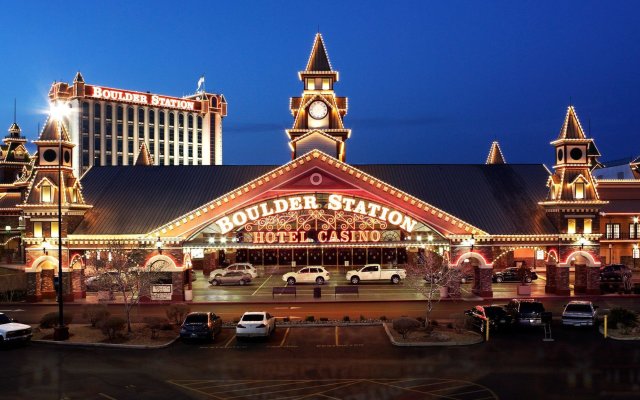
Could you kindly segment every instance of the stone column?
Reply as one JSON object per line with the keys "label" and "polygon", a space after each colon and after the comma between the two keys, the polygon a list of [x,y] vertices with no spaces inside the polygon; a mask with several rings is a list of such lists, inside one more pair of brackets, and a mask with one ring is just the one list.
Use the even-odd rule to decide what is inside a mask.
{"label": "stone column", "polygon": [[42,299],[55,299],[56,295],[54,283],[54,269],[47,269],[40,272],[41,293]]}
{"label": "stone column", "polygon": [[492,284],[493,267],[475,267],[475,274],[474,274],[477,279],[475,279],[476,284],[474,286],[473,293],[481,297],[493,297]]}
{"label": "stone column", "polygon": [[205,279],[208,279],[210,272],[212,272],[215,268],[216,270],[217,262],[217,257],[218,259],[217,251],[213,251],[213,252],[205,254],[203,260],[203,272]]}
{"label": "stone column", "polygon": [[556,276],[557,266],[554,264],[547,264],[546,267],[546,276],[545,293],[555,293],[556,291]]}
{"label": "stone column", "polygon": [[73,269],[71,273],[71,278],[73,295],[75,299],[79,299],[86,298],[86,288],[84,280],[84,269]]}
{"label": "stone column", "polygon": [[26,272],[27,286],[27,302],[38,302],[42,300],[41,289],[41,272]]}
{"label": "stone column", "polygon": [[600,289],[600,278],[599,267],[594,266],[590,266],[586,268],[586,293],[590,295],[597,295],[601,294]]}
{"label": "stone column", "polygon": [[569,281],[570,275],[570,270],[569,266],[556,266],[556,287],[555,292],[557,295],[561,295],[566,296],[570,295]]}
{"label": "stone column", "polygon": [[573,267],[575,267],[575,277],[574,290],[574,294],[582,294],[586,293],[587,285],[587,266],[583,264],[577,264]]}
{"label": "stone column", "polygon": [[67,270],[62,272],[63,295],[63,302],[74,302],[74,297],[72,285],[72,273]]}
{"label": "stone column", "polygon": [[184,271],[171,272],[172,280],[173,290],[171,298],[171,301],[181,301],[179,302],[185,301],[184,294]]}
{"label": "stone column", "polygon": [[448,292],[449,297],[458,298],[461,296],[460,284],[461,275],[461,271],[456,269],[452,275],[452,278],[447,286]]}

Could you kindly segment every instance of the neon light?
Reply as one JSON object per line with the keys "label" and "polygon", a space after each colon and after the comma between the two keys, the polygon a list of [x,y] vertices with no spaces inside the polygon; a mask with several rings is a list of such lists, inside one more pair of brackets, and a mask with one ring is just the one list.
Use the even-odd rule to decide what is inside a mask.
{"label": "neon light", "polygon": [[196,102],[189,100],[158,95],[137,92],[133,92],[103,87],[86,85],[87,89],[87,96],[100,99],[133,103],[137,104],[173,108],[189,111],[196,111]]}

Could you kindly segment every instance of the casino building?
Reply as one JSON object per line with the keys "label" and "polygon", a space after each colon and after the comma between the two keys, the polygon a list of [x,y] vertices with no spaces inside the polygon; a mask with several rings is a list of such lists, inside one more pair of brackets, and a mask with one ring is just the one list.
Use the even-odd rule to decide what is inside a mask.
{"label": "casino building", "polygon": [[92,166],[133,165],[144,142],[155,165],[222,165],[222,118],[227,115],[227,104],[223,95],[202,92],[182,98],[110,88],[86,83],[79,71],[71,84],[60,82],[53,84],[48,95],[52,104],[63,103],[70,107],[71,111],[65,121],[65,126],[72,142],[77,144],[72,153],[74,171],[78,177]]}
{"label": "casino building", "polygon": [[[133,92],[88,88],[79,74],[72,86],[54,85],[52,100],[66,98],[78,111],[88,107],[88,120],[96,119],[95,108],[103,115],[107,101],[114,103],[110,116],[116,121],[122,103],[122,160],[118,156],[117,126],[111,125],[111,157],[108,163],[104,137],[100,135],[100,161],[78,178],[77,161],[83,168],[82,157],[70,157],[76,138],[84,155],[84,111],[67,125],[50,118],[36,143],[39,151],[20,181],[24,188],[20,203],[15,208],[21,211],[30,301],[55,296],[52,283],[58,256],[63,258],[66,300],[84,297],[84,257],[106,251],[114,243],[147,250],[146,266],[160,265],[171,274],[174,300],[183,300],[189,285],[188,269],[196,267],[208,271],[222,263],[247,261],[259,266],[323,265],[335,272],[339,267],[377,263],[412,264],[425,252],[436,254],[451,267],[473,269],[473,292],[484,297],[492,296],[492,272],[521,260],[547,271],[546,291],[565,295],[570,293],[569,273],[575,273],[575,293],[599,293],[598,268],[601,263],[602,210],[610,202],[601,198],[593,173],[600,154],[593,140],[586,136],[574,108],[569,107],[557,138],[551,142],[556,157],[552,172],[541,164],[508,164],[498,144],[493,142],[485,164],[347,164],[346,143],[352,132],[346,126],[347,99],[335,94],[339,76],[330,62],[322,36],[317,33],[305,70],[299,73],[303,94],[289,101],[294,121],[288,133],[292,160],[284,165],[219,165],[217,147],[211,145],[211,161],[181,163],[180,152],[168,152],[170,115],[183,115],[187,129],[201,116],[205,127],[226,113],[222,95],[191,100],[195,111],[170,108],[155,108],[153,135],[148,124],[152,94],[140,105]],[[144,137],[155,157],[154,165],[132,165],[130,153]],[[64,192],[62,238],[57,238],[57,191]],[[135,127],[144,119],[145,123],[129,148],[131,126]],[[158,114],[164,110],[164,130],[159,129]],[[54,172],[62,157],[62,179]],[[96,138],[96,126],[89,124],[89,136]],[[62,239],[63,254],[57,255],[57,242]],[[164,151],[162,146],[157,132],[164,132]],[[208,107],[209,114],[199,115],[200,107]],[[89,139],[89,154],[98,154]],[[99,120],[101,134],[106,122]]]}

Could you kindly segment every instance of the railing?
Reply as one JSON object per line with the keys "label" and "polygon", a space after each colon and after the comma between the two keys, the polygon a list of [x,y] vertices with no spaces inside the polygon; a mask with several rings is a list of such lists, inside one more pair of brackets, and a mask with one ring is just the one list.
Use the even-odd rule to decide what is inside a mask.
{"label": "railing", "polygon": [[640,241],[640,232],[638,232],[639,234],[637,235],[632,234],[634,233],[626,232],[622,232],[615,234],[617,233],[610,232],[612,233],[605,233],[601,238],[601,240],[638,240]]}

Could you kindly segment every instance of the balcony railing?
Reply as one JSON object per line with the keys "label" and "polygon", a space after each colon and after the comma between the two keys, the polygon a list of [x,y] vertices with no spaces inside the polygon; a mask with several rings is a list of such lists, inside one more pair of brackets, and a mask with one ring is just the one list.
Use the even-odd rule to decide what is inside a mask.
{"label": "balcony railing", "polygon": [[602,237],[601,236],[601,240],[640,240],[640,235],[634,235],[633,233],[627,232],[621,232],[619,233],[612,232],[608,233],[604,233]]}

